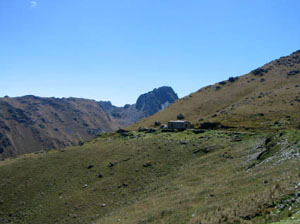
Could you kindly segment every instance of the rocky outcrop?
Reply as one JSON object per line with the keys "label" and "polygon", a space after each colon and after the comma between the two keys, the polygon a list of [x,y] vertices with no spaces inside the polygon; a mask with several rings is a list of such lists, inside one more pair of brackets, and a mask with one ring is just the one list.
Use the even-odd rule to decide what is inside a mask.
{"label": "rocky outcrop", "polygon": [[144,94],[139,97],[136,103],[136,109],[139,111],[143,111],[146,115],[150,116],[159,111],[166,108],[173,103],[178,99],[177,95],[171,87],[161,87],[159,88],[154,90],[150,92]]}
{"label": "rocky outcrop", "polygon": [[158,112],[165,109],[175,102],[178,98],[177,94],[174,91],[171,87],[163,87],[157,88],[147,93],[143,94],[137,99],[136,104],[131,105],[127,104],[123,107],[118,107],[114,106],[108,101],[99,101],[100,106],[114,118],[118,120],[121,126],[125,127],[130,125],[141,120]]}

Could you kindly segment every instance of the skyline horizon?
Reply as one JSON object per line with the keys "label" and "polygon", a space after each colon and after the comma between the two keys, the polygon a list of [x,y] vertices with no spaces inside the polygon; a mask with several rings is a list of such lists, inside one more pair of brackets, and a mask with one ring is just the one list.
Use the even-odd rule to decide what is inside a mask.
{"label": "skyline horizon", "polygon": [[114,106],[120,107],[124,107],[124,106],[129,104],[131,105],[136,104],[136,102],[141,95],[149,93],[157,89],[164,87],[168,87],[172,88],[175,93],[178,97],[178,100],[186,96],[180,97],[179,96],[175,89],[171,86],[161,86],[153,88],[153,89],[146,92],[144,92],[140,94],[136,97],[136,101],[133,103],[126,103],[123,105],[118,105],[114,104],[111,100],[107,99],[107,100],[100,99],[86,98],[82,97],[66,96],[68,97],[62,96],[42,96],[38,95],[30,94],[15,96],[3,95],[5,96],[0,96],[0,98],[14,98],[30,96],[45,98],[50,98],[63,99],[74,98],[79,99],[92,100],[98,102],[109,102]]}

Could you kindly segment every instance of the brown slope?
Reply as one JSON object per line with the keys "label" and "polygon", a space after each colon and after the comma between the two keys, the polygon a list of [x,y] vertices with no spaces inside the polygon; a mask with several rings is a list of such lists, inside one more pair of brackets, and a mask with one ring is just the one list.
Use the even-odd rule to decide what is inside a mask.
{"label": "brown slope", "polygon": [[113,131],[121,127],[125,127],[147,117],[171,104],[178,99],[177,95],[171,87],[164,86],[144,94],[139,97],[136,104],[119,107],[114,106],[109,102],[97,102],[93,100],[74,98],[45,98],[33,96],[28,96],[13,98],[0,98],[0,158],[4,158],[37,151],[58,148],[77,144],[95,137],[100,133]]}
{"label": "brown slope", "polygon": [[0,98],[0,157],[5,158],[11,156],[15,156],[26,153],[56,148],[78,144],[79,142],[88,140],[103,132],[112,131],[118,129],[118,123],[99,106],[98,102],[91,100],[72,98],[65,98],[61,99],[55,98],[44,98],[32,96],[14,98]]}
{"label": "brown slope", "polygon": [[179,100],[167,109],[156,114],[130,127],[134,130],[140,126],[152,126],[156,120],[166,123],[172,119],[176,119],[176,116],[180,113],[184,114],[185,118],[191,121],[196,125],[200,122],[209,121],[214,121],[221,122],[226,125],[242,127],[249,127],[260,128],[281,126],[289,126],[294,127],[298,126],[299,121],[300,101],[300,50],[290,55],[271,62],[251,72],[236,79],[229,80],[205,87]]}

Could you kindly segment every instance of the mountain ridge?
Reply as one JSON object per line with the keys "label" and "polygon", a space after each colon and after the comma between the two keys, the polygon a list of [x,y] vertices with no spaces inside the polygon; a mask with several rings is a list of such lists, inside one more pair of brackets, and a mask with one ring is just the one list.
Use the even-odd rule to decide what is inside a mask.
{"label": "mountain ridge", "polygon": [[[115,107],[110,103],[86,99],[72,97],[68,98],[42,97],[31,95],[27,95],[22,97],[16,97],[12,98],[8,97],[0,98],[0,156],[2,159],[23,154],[42,150],[46,150],[76,145],[93,138],[101,133],[114,131],[119,128],[123,128],[135,122],[144,118],[155,111],[148,112],[143,110],[136,110],[135,105],[126,105],[121,108]],[[177,96],[170,86],[167,92]],[[155,97],[164,97],[164,93],[161,95]],[[158,101],[154,97],[153,101]],[[151,102],[145,102],[146,104]]]}
{"label": "mountain ridge", "polygon": [[173,104],[167,109],[131,126],[132,131],[140,126],[151,127],[157,119],[162,123],[166,123],[170,120],[175,119],[180,112],[189,120],[198,126],[203,122],[220,122],[229,126],[251,128],[262,128],[274,125],[274,122],[285,123],[286,126],[295,127],[299,124],[300,120],[298,115],[300,96],[300,51],[298,50],[287,56],[276,59],[244,75],[237,77],[230,77],[226,80],[202,88],[179,100]]}
{"label": "mountain ridge", "polygon": [[122,107],[118,107],[113,105],[110,101],[101,101],[99,102],[103,109],[116,119],[118,119],[121,124],[125,127],[165,109],[172,104],[177,100],[178,100],[178,96],[171,87],[165,86],[161,86],[163,87],[156,88],[150,91],[139,96],[135,104],[127,104]]}

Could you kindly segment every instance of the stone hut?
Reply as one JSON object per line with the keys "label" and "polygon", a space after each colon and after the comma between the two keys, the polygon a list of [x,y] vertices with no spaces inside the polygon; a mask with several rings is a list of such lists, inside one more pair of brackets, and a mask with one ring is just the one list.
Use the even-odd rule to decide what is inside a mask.
{"label": "stone hut", "polygon": [[175,120],[177,121],[172,120],[168,122],[168,129],[174,129],[183,130],[191,128],[191,123],[189,121],[185,120]]}

